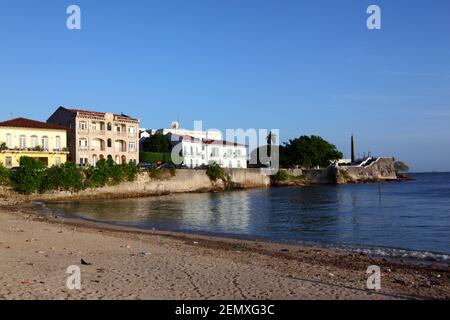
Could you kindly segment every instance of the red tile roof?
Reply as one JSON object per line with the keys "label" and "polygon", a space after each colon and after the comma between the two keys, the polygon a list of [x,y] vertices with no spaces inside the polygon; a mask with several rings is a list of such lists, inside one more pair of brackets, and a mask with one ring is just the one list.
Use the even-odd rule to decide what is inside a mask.
{"label": "red tile roof", "polygon": [[67,128],[59,125],[42,122],[28,119],[24,118],[14,118],[16,119],[7,120],[9,121],[0,122],[0,127],[10,127],[25,128],[42,129],[63,130],[67,130]]}

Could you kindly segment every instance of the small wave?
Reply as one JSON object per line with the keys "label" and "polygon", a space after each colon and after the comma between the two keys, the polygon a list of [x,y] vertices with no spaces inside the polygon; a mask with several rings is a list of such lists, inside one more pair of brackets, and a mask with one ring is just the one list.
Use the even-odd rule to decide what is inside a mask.
{"label": "small wave", "polygon": [[438,253],[426,251],[419,251],[393,248],[381,247],[363,248],[352,246],[346,246],[338,246],[337,249],[347,252],[359,253],[363,253],[373,257],[387,258],[394,259],[399,259],[418,262],[433,262],[445,264],[447,265],[450,264],[450,255],[442,253]]}

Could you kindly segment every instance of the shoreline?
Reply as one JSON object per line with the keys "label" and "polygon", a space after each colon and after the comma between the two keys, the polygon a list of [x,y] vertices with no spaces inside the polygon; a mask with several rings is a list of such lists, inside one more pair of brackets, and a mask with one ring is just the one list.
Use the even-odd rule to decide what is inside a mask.
{"label": "shoreline", "polygon": [[[47,217],[56,217],[62,219],[66,219],[66,222],[76,225],[80,223],[102,229],[107,229],[111,227],[115,230],[127,232],[142,233],[148,233],[162,235],[169,235],[175,237],[179,235],[198,237],[206,237],[231,240],[256,242],[269,244],[288,245],[297,246],[312,249],[320,249],[329,250],[353,254],[358,254],[362,253],[375,260],[388,260],[392,262],[413,264],[416,265],[437,265],[445,267],[450,267],[450,261],[442,261],[437,259],[450,256],[450,253],[437,252],[426,250],[419,250],[397,247],[387,247],[372,245],[362,245],[347,243],[338,244],[314,242],[304,242],[275,239],[239,234],[232,234],[209,232],[205,232],[190,230],[178,230],[137,227],[130,227],[119,223],[109,222],[103,222],[98,220],[81,217],[67,212],[57,212],[47,207],[47,202],[53,202],[51,201],[32,201],[31,204],[40,207],[37,212],[33,213]],[[386,254],[374,253],[379,249],[387,251],[396,251],[404,254],[401,256],[394,256]],[[429,256],[423,258],[413,257],[414,253],[425,254]],[[71,201],[69,200],[52,200],[55,201]],[[83,199],[75,201],[88,201]]]}
{"label": "shoreline", "polygon": [[[36,214],[30,203],[21,202],[14,205],[4,205],[0,207],[0,229],[7,234],[0,237],[0,256],[5,265],[0,266],[1,273],[7,276],[6,284],[0,287],[0,298],[6,299],[25,298],[50,299],[95,299],[99,298],[118,299],[128,298],[144,299],[450,299],[450,267],[433,264],[426,266],[372,258],[364,254],[346,253],[336,250],[296,245],[228,238],[177,232],[126,228],[107,224],[53,216],[45,217]],[[83,258],[91,261],[98,270],[88,272],[92,282],[87,284],[88,290],[74,293],[64,288],[64,272],[59,265],[79,264]],[[30,264],[42,263],[42,259],[49,260],[40,268],[48,271],[55,277],[54,273],[58,272],[59,280],[51,282],[57,287],[58,294],[52,294],[52,289],[39,289],[39,269],[30,269]],[[367,278],[366,269],[372,264],[379,265],[382,271],[382,290],[378,292],[370,291],[365,288]],[[115,277],[123,283],[133,283],[135,287],[122,286],[113,290],[108,286]],[[27,290],[21,282],[30,282],[33,277],[37,283],[34,291]],[[140,257],[138,248],[150,247],[149,257]],[[161,279],[161,285],[146,291],[155,278]],[[98,272],[110,264],[115,265],[114,272]],[[37,230],[47,230],[52,236],[41,235]],[[129,274],[130,264],[140,272]],[[22,255],[29,245],[34,248],[27,255]],[[183,287],[176,290],[164,289],[177,287],[179,282],[183,283]],[[47,254],[38,253],[48,251],[48,247],[54,248]],[[8,225],[8,221],[13,221],[14,226]],[[170,276],[174,274],[179,274],[174,279]],[[141,273],[150,276],[142,278]],[[55,248],[61,244],[65,248]]]}

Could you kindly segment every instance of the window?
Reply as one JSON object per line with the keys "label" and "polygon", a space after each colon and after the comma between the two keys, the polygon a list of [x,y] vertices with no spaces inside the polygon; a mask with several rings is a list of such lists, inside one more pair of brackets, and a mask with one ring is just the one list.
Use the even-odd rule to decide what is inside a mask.
{"label": "window", "polygon": [[31,148],[36,148],[38,145],[38,137],[36,136],[31,136],[31,140],[30,145]]}
{"label": "window", "polygon": [[79,129],[82,130],[86,130],[87,128],[87,122],[85,121],[80,121],[79,124]]}
{"label": "window", "polygon": [[218,157],[219,155],[219,151],[217,147],[213,147],[212,150],[212,155],[210,156],[214,157]]}
{"label": "window", "polygon": [[237,167],[240,168],[241,168],[241,162],[239,159],[237,162]]}
{"label": "window", "polygon": [[129,151],[132,152],[136,151],[136,143],[134,142],[129,142]]}
{"label": "window", "polygon": [[112,146],[112,141],[113,140],[109,139],[108,138],[107,143],[108,148],[111,148]]}
{"label": "window", "polygon": [[56,136],[55,141],[56,148],[57,150],[61,150],[61,140],[60,136]]}
{"label": "window", "polygon": [[112,125],[113,124],[109,123],[107,125],[107,130],[110,131],[112,130]]}
{"label": "window", "polygon": [[56,157],[55,160],[55,164],[56,166],[60,166],[61,164],[61,158],[60,157]]}
{"label": "window", "polygon": [[80,149],[87,149],[88,145],[88,140],[86,138],[83,138],[79,139],[79,145]]}
{"label": "window", "polygon": [[5,159],[5,163],[6,167],[12,167],[12,157],[6,157]]}
{"label": "window", "polygon": [[25,149],[26,147],[26,136],[22,135],[19,138],[19,148],[21,149]]}
{"label": "window", "polygon": [[128,128],[128,132],[130,135],[134,135],[136,132],[136,128],[133,126],[129,126]]}
{"label": "window", "polygon": [[44,150],[48,150],[49,148],[49,141],[47,136],[43,136],[41,140],[41,144]]}
{"label": "window", "polygon": [[80,165],[84,166],[88,164],[88,159],[86,158],[80,158]]}
{"label": "window", "polygon": [[234,167],[232,166],[232,162],[230,159],[228,167],[230,168]]}
{"label": "window", "polygon": [[6,137],[6,144],[7,148],[12,148],[12,138],[11,134],[7,134]]}

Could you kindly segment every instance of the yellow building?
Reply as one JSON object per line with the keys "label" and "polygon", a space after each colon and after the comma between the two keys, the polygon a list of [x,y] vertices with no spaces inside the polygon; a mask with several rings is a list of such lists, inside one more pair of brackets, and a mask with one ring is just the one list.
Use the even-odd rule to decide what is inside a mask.
{"label": "yellow building", "polygon": [[37,159],[47,166],[59,165],[67,162],[67,129],[61,126],[22,118],[18,118],[3,122],[0,122],[0,163],[7,168],[17,167],[20,163],[20,158],[25,156]]}

